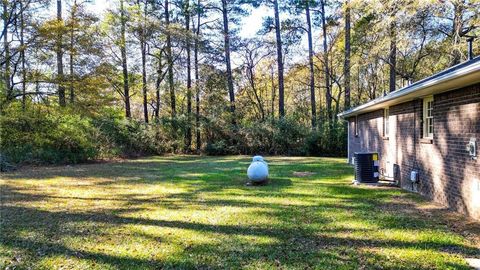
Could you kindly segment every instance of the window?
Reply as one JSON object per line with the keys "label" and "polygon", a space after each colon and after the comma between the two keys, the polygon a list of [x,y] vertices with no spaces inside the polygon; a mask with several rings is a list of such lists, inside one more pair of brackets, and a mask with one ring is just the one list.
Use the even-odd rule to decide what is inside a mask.
{"label": "window", "polygon": [[433,133],[434,129],[433,122],[433,96],[431,96],[423,99],[423,137],[426,138],[433,139]]}
{"label": "window", "polygon": [[357,136],[358,136],[358,116],[355,116],[354,127],[354,135]]}
{"label": "window", "polygon": [[385,108],[384,111],[384,118],[383,129],[384,137],[388,137],[389,135],[389,108]]}

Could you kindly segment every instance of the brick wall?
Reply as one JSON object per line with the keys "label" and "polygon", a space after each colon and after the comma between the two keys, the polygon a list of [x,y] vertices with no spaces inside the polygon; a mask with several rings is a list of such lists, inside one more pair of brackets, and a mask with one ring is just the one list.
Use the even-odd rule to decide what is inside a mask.
{"label": "brick wall", "polygon": [[[398,164],[400,169],[398,179],[403,188],[413,190],[422,194],[453,209],[467,214],[480,220],[480,157],[475,160],[471,159],[464,148],[471,137],[477,138],[477,146],[480,140],[480,84],[469,87],[440,94],[434,96],[434,135],[432,141],[422,139],[422,124],[423,104],[421,99],[404,103],[390,107],[390,135],[388,139],[383,138],[383,110],[372,112],[358,116],[359,136],[354,137],[354,118],[349,119],[349,159],[356,151],[374,151],[380,153],[380,165],[386,171],[388,164]],[[412,186],[409,180],[411,170],[418,170],[420,180],[418,184]]]}
{"label": "brick wall", "polygon": [[379,152],[385,149],[383,138],[383,110],[379,110],[358,116],[358,136],[355,135],[355,118],[351,118],[349,122],[349,130],[351,131],[349,134],[349,161],[355,152],[360,151],[368,151]]}
{"label": "brick wall", "polygon": [[384,109],[364,114],[358,116],[358,136],[355,135],[355,116],[349,119],[349,132],[348,136],[349,142],[349,162],[351,163],[355,152],[379,152],[380,169],[386,170],[387,157],[389,156],[389,138],[384,137],[383,130],[383,123]]}

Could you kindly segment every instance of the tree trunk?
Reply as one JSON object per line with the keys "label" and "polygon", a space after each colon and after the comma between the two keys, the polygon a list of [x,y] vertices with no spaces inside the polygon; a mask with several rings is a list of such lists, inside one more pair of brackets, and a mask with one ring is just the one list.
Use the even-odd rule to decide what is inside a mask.
{"label": "tree trunk", "polygon": [[389,91],[392,92],[396,90],[396,28],[396,24],[394,19],[390,24],[390,42],[389,69]]}
{"label": "tree trunk", "polygon": [[347,110],[350,108],[351,99],[350,94],[351,96],[350,75],[350,57],[351,51],[350,40],[351,24],[350,19],[351,21],[350,12],[350,5],[349,0],[346,0],[345,15],[345,57],[344,68],[345,88],[344,109]]}
{"label": "tree trunk", "polygon": [[121,44],[120,44],[122,64],[124,94],[125,108],[126,117],[131,119],[130,98],[129,90],[128,69],[127,64],[126,43],[126,39],[125,35],[126,27],[126,19],[124,5],[124,0],[120,0],[121,25]]}
{"label": "tree trunk", "polygon": [[308,37],[309,57],[310,80],[310,87],[311,109],[311,121],[312,129],[315,129],[317,124],[316,108],[315,87],[314,71],[313,50],[312,31],[310,13],[309,1],[307,0],[306,3],[306,7],[305,12],[306,10],[307,32]]}
{"label": "tree trunk", "polygon": [[[57,38],[56,54],[57,58],[57,77],[58,89],[59,105],[62,107],[66,106],[65,93],[65,88],[63,84],[64,81],[63,62],[62,33],[63,29],[59,29],[59,32]],[[63,21],[62,18],[62,2],[61,0],[57,0],[57,19],[59,23]]]}
{"label": "tree trunk", "polygon": [[168,4],[169,6],[169,0],[165,0],[165,25],[167,30],[166,33],[166,49],[168,68],[168,79],[170,98],[171,114],[172,118],[176,117],[176,98],[174,85],[173,64],[172,48],[170,30],[169,28],[170,24],[170,16],[169,9]]}
{"label": "tree trunk", "polygon": [[146,62],[146,39],[145,35],[146,30],[146,26],[145,22],[147,14],[147,2],[148,4],[147,0],[144,5],[144,23],[141,27],[140,40],[141,49],[142,67],[142,83],[143,103],[144,119],[145,123],[149,123],[148,114],[148,108],[147,83]]}
{"label": "tree trunk", "polygon": [[463,26],[463,14],[464,10],[463,1],[452,1],[452,3],[454,7],[454,17],[452,23],[452,36],[453,48],[452,52],[453,56],[451,63],[451,66],[453,66],[460,63],[461,59],[461,49],[459,48],[458,47],[461,41],[462,30]]}
{"label": "tree trunk", "polygon": [[236,127],[235,110],[235,95],[234,91],[233,78],[231,66],[230,47],[230,38],[228,17],[228,13],[227,0],[222,0],[223,27],[224,41],[225,56],[225,60],[227,76],[227,83],[230,101],[230,110],[232,121],[233,126]]}
{"label": "tree trunk", "polygon": [[70,103],[74,105],[74,100],[75,96],[74,91],[74,66],[73,68],[74,60],[74,40],[75,22],[76,10],[77,6],[77,2],[78,1],[74,0],[71,10],[71,18],[70,39],[70,53],[69,57],[70,57],[69,61],[70,75]]}
{"label": "tree trunk", "polygon": [[274,5],[275,25],[276,38],[277,58],[278,75],[279,107],[279,117],[282,118],[285,116],[284,95],[284,75],[283,56],[281,36],[280,21],[279,15],[278,0],[273,1]]}
{"label": "tree trunk", "polygon": [[263,104],[263,101],[258,93],[256,84],[256,80],[255,71],[254,73],[255,66],[252,54],[254,52],[250,51],[246,57],[247,57],[247,65],[246,67],[247,71],[247,75],[250,86],[252,89],[255,99],[256,104],[258,105],[258,109],[260,113],[260,117],[262,121],[265,120],[265,112]]}
{"label": "tree trunk", "polygon": [[[197,11],[197,17],[196,32],[195,37],[196,35],[194,46],[194,57],[195,79],[195,91],[196,113],[195,117],[196,127],[196,148],[198,152],[201,147],[200,121],[200,97],[199,74],[199,63],[198,56],[199,44],[198,46],[200,31],[200,24],[201,16],[200,11]],[[200,0],[197,0],[197,6],[200,6]]]}
{"label": "tree trunk", "polygon": [[332,109],[332,99],[330,85],[330,75],[328,59],[327,35],[326,25],[325,2],[325,0],[320,0],[321,10],[322,29],[323,39],[323,52],[324,64],[323,62],[324,68],[325,77],[326,99],[326,105],[328,121],[331,123],[333,122]]}
{"label": "tree trunk", "polygon": [[20,1],[20,43],[21,49],[20,54],[22,70],[22,75],[21,73],[22,79],[22,110],[25,111],[26,109],[26,64],[25,53],[24,32],[25,25],[24,20],[24,12],[23,1]]}
{"label": "tree trunk", "polygon": [[272,120],[274,119],[275,115],[275,107],[276,91],[277,93],[276,89],[274,77],[274,70],[272,65],[270,68],[270,78],[272,86],[271,93],[271,116]]}
{"label": "tree trunk", "polygon": [[189,4],[190,0],[186,0],[185,9],[185,26],[187,34],[186,42],[187,64],[187,117],[188,121],[186,133],[185,144],[185,150],[189,152],[191,148],[192,138],[191,119],[192,109],[192,87],[191,72],[191,68],[190,33],[190,8]]}
{"label": "tree trunk", "polygon": [[13,99],[12,95],[13,97],[12,89],[10,81],[10,49],[8,39],[8,19],[9,15],[8,6],[8,2],[7,0],[3,0],[3,21],[4,33],[3,37],[4,47],[5,65],[4,74],[4,81],[7,93],[7,100]]}
{"label": "tree trunk", "polygon": [[162,53],[161,51],[158,60],[157,76],[156,85],[156,105],[154,113],[156,121],[160,120],[159,119],[160,103],[160,86],[162,79],[163,74],[162,73]]}

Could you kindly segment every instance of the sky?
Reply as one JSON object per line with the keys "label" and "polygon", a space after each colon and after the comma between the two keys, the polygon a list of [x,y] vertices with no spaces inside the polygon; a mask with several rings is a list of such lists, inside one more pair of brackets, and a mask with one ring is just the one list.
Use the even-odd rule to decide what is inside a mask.
{"label": "sky", "polygon": [[[242,38],[251,38],[255,37],[257,33],[262,27],[263,22],[263,18],[267,16],[273,16],[273,10],[272,10],[265,6],[261,6],[257,8],[251,8],[248,16],[243,17],[240,24],[236,28],[240,30],[238,34]],[[101,17],[108,9],[114,8],[114,6],[119,0],[92,0],[92,2],[87,5],[91,12],[95,13]],[[232,52],[232,66],[236,67],[241,65],[242,61],[241,56],[234,52]],[[233,24],[231,29],[234,29]]]}
{"label": "sky", "polygon": [[[255,37],[257,33],[261,30],[264,18],[265,17],[269,16],[273,17],[273,10],[270,8],[263,5],[257,8],[250,7],[249,14],[241,19],[241,24],[235,26],[231,25],[231,29],[235,28],[239,29],[238,35],[242,38],[246,39]],[[91,0],[87,7],[91,12],[95,13],[101,17],[109,9],[113,9],[118,2],[118,0]],[[306,36],[303,36],[299,47],[297,47],[298,51],[290,51],[289,56],[290,60],[285,59],[286,62],[290,61],[295,62],[304,61],[305,55],[308,49],[308,46]],[[232,58],[232,65],[235,66],[241,65],[242,61],[243,61],[240,55],[233,51]],[[314,31],[314,51],[317,45],[317,40],[320,36],[320,32]],[[286,14],[282,14],[280,19],[285,19]],[[55,8],[54,6],[50,9],[55,13]]]}
{"label": "sky", "polygon": [[[261,5],[261,7],[251,10],[250,14],[242,19],[241,31],[240,31],[239,35],[244,38],[250,38],[255,36],[255,35],[260,29],[262,25],[262,21],[264,16],[270,15],[267,7]],[[114,0],[93,0],[92,4],[89,5],[90,10],[100,15],[104,13],[113,3]]]}

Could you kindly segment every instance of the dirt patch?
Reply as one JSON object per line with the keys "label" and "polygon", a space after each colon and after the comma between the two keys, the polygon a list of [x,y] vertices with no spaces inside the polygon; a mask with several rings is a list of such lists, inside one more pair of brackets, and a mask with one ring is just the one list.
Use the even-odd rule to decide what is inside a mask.
{"label": "dirt patch", "polygon": [[313,172],[303,171],[305,172],[298,172],[294,171],[293,174],[293,176],[300,177],[306,177],[311,176],[316,174]]}

